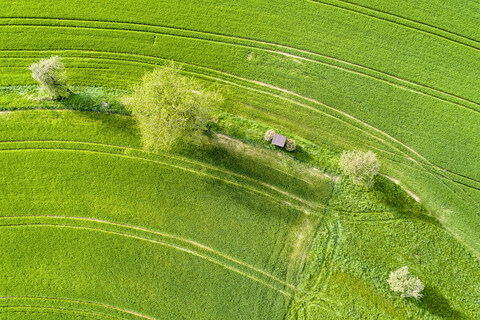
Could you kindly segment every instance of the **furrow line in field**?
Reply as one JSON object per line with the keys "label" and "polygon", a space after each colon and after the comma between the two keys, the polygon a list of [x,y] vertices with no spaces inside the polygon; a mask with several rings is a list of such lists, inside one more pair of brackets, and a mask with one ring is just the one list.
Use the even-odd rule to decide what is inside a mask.
{"label": "furrow line in field", "polygon": [[0,227],[9,227],[13,228],[18,227],[39,227],[66,228],[83,230],[87,230],[109,234],[133,239],[152,243],[167,247],[179,251],[187,253],[210,262],[218,265],[226,269],[239,274],[278,292],[286,297],[291,298],[292,294],[276,287],[260,279],[227,264],[212,258],[189,249],[188,249],[161,241],[145,238],[135,235],[119,232],[90,227],[70,225],[61,224],[35,223],[18,223],[14,224],[1,224]]}
{"label": "furrow line in field", "polygon": [[[97,317],[115,319],[123,319],[119,317],[115,317],[108,315],[77,309],[59,307],[43,306],[0,306],[0,312],[23,312],[27,313],[29,309],[36,310],[36,312],[50,313],[54,312],[55,313],[62,312],[63,315],[66,312],[80,314],[85,315],[89,315]],[[9,309],[15,309],[10,311]]]}
{"label": "furrow line in field", "polygon": [[154,318],[132,311],[120,308],[103,303],[93,302],[75,299],[61,298],[53,297],[19,296],[0,296],[0,300],[12,300],[16,299],[25,300],[37,300],[54,301],[72,303],[82,304],[94,306],[112,310],[119,311],[119,312],[135,316],[141,318],[150,320],[154,320]]}
{"label": "furrow line in field", "polygon": [[[280,192],[285,194],[300,201],[304,201],[304,200],[263,182],[253,178],[231,171],[188,158],[168,153],[152,152],[142,149],[103,143],[72,140],[17,140],[1,141],[0,139],[0,144],[17,143],[54,143],[77,144],[110,147],[120,150],[129,150],[150,155],[160,156],[177,160],[188,163],[194,164],[216,171],[239,177],[246,180],[260,184],[266,187],[276,189]],[[269,168],[271,169],[293,178],[311,185],[311,182],[302,178],[276,168]]]}
{"label": "furrow line in field", "polygon": [[480,42],[472,38],[461,35],[436,26],[398,15],[390,13],[362,5],[357,4],[342,0],[331,1],[325,0],[306,0],[312,2],[319,3],[365,16],[375,19],[391,23],[423,33],[441,38],[459,45],[467,47],[476,50],[480,50]]}
{"label": "furrow line in field", "polygon": [[36,219],[68,220],[84,222],[92,222],[98,224],[134,230],[144,232],[153,235],[174,240],[184,244],[189,244],[199,249],[204,250],[226,259],[233,263],[247,268],[271,279],[283,286],[289,287],[290,289],[295,290],[294,286],[254,266],[238,260],[219,251],[202,244],[195,241],[171,234],[166,233],[142,227],[121,223],[108,221],[95,218],[66,216],[44,215],[27,215],[23,216],[0,216],[0,220],[6,220],[17,219],[28,220],[32,218]]}
{"label": "furrow line in field", "polygon": [[80,152],[100,154],[112,156],[114,157],[125,158],[144,161],[154,163],[184,171],[189,172],[226,183],[245,190],[252,193],[258,194],[274,203],[278,203],[282,205],[287,205],[303,212],[303,206],[310,206],[304,201],[301,206],[291,203],[280,198],[259,190],[252,187],[210,174],[202,172],[192,169],[157,160],[150,159],[122,154],[90,150],[78,149],[45,148],[19,148],[17,149],[2,149],[0,152],[6,152],[13,151],[11,152],[34,151],[47,151],[70,152]]}
{"label": "furrow line in field", "polygon": [[[355,74],[371,78],[409,91],[427,96],[465,108],[474,112],[480,113],[480,104],[472,100],[438,89],[409,80],[398,77],[389,73],[337,58],[317,53],[280,44],[220,34],[194,31],[179,28],[169,27],[167,29],[187,32],[191,35],[173,34],[169,32],[165,32],[144,30],[135,30],[123,28],[82,26],[43,25],[39,24],[32,25],[19,23],[17,24],[9,24],[5,26],[32,26],[55,27],[92,29],[147,33],[178,37],[189,39],[193,39],[216,43],[221,43],[234,46],[254,49],[281,55],[314,63],[320,64]],[[66,20],[70,21],[86,23],[93,21],[85,20]],[[206,39],[205,36],[218,37],[223,39]],[[301,54],[315,57],[316,59],[309,58],[301,55]],[[110,22],[110,24],[125,24],[118,22]],[[296,53],[294,54],[283,51],[281,49]],[[475,105],[475,107],[468,106],[467,104]],[[244,42],[246,43],[231,42],[236,41]],[[148,27],[154,27],[149,25],[144,25]]]}

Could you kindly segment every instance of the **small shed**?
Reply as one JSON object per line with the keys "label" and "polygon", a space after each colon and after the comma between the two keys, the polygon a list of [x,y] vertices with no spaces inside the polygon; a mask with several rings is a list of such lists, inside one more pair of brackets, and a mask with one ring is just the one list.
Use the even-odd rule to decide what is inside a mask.
{"label": "small shed", "polygon": [[282,135],[276,134],[274,134],[273,138],[271,143],[276,146],[280,147],[284,147],[286,142],[286,137]]}

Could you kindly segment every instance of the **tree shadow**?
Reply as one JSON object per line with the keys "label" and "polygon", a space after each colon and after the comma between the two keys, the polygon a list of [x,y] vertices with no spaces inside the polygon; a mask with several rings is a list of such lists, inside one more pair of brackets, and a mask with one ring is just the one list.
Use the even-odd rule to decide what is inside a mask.
{"label": "tree shadow", "polygon": [[76,110],[83,111],[88,111],[109,113],[124,114],[128,114],[128,110],[124,105],[119,102],[115,100],[111,101],[104,101],[100,96],[89,94],[91,93],[80,92],[76,93],[72,92],[68,97],[61,100],[60,101],[66,109]]}
{"label": "tree shadow", "polygon": [[445,298],[434,288],[429,287],[425,287],[424,291],[422,292],[423,296],[420,300],[417,301],[418,307],[423,309],[434,315],[444,319],[458,319],[460,320],[469,318],[459,311],[454,309],[450,306],[449,301]]}
{"label": "tree shadow", "polygon": [[375,183],[373,189],[373,191],[377,193],[378,197],[387,205],[398,210],[404,218],[409,218],[419,220],[426,223],[437,226],[441,226],[440,222],[434,217],[429,215],[425,208],[421,204],[416,201],[400,186],[384,176],[377,175],[375,178]]}

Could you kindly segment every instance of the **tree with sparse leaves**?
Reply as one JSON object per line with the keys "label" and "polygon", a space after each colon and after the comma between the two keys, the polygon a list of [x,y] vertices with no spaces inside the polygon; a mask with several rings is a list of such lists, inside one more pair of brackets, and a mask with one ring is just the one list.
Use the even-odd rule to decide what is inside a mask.
{"label": "tree with sparse leaves", "polygon": [[145,74],[142,81],[134,90],[133,95],[127,98],[126,102],[129,106],[139,126],[145,148],[156,151],[171,149],[177,142],[189,140],[206,128],[206,124],[209,118],[209,110],[221,103],[222,99],[218,92],[207,92],[197,81],[179,74],[180,68],[172,63],[167,66],[157,68],[152,72]]}
{"label": "tree with sparse leaves", "polygon": [[366,187],[372,187],[374,183],[374,177],[378,172],[380,165],[380,163],[376,157],[376,154],[370,151],[366,152],[356,150],[351,151],[344,151],[341,155],[339,165],[345,175],[350,176],[355,184]]}
{"label": "tree with sparse leaves", "polygon": [[388,282],[391,288],[395,292],[400,292],[402,297],[413,297],[416,299],[423,297],[420,293],[424,288],[420,280],[416,277],[409,275],[408,266],[403,267],[390,273],[390,278],[389,276]]}
{"label": "tree with sparse leaves", "polygon": [[41,94],[51,99],[57,100],[69,97],[70,91],[67,86],[67,79],[65,73],[65,68],[59,56],[53,56],[48,59],[43,59],[37,63],[32,64],[29,68],[32,72],[32,76],[40,85],[40,90]]}

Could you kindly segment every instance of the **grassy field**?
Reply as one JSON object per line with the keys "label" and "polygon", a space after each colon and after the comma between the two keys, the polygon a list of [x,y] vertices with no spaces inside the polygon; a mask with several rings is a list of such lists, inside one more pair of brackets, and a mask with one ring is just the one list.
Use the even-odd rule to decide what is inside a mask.
{"label": "grassy field", "polygon": [[[125,1],[107,5],[79,0],[71,3],[79,10],[72,10],[53,0],[34,4],[22,1],[2,4],[0,47],[1,86],[31,83],[26,66],[42,57],[57,54],[64,56],[70,77],[75,84],[127,88],[147,70],[170,59],[184,63],[185,72],[215,83],[228,99],[223,110],[248,118],[258,120],[337,151],[346,148],[377,149],[384,162],[383,171],[420,196],[424,204],[465,244],[478,255],[480,224],[478,191],[480,187],[478,165],[480,138],[479,125],[480,97],[478,92],[480,39],[476,28],[478,4],[474,2],[432,4],[423,0],[414,6],[386,4],[383,0],[369,3],[328,0],[316,1],[272,1],[267,6],[261,1],[210,3]],[[446,13],[453,17],[443,24]],[[429,9],[440,14],[431,15]]]}
{"label": "grassy field", "polygon": [[[397,3],[382,0],[228,1],[103,1],[69,0],[69,6],[54,0],[8,2],[0,3],[0,110],[43,108],[89,110],[127,114],[123,116],[86,113],[25,111],[1,114],[0,153],[4,162],[1,207],[14,216],[36,211],[40,224],[64,224],[74,228],[80,220],[56,220],[48,216],[70,212],[71,218],[86,216],[123,225],[108,225],[108,232],[143,234],[141,230],[124,230],[126,224],[173,234],[203,244],[298,287],[298,292],[275,284],[275,288],[286,292],[290,297],[254,281],[227,277],[224,285],[205,274],[212,295],[179,315],[170,310],[172,318],[209,317],[204,309],[217,310],[216,318],[233,317],[234,312],[250,317],[283,318],[292,297],[290,318],[479,318],[480,190],[480,4],[474,1],[436,0]],[[271,127],[298,140],[304,146],[293,156],[336,175],[338,152],[353,148],[376,151],[382,163],[379,187],[366,196],[342,181],[336,185],[323,220],[310,213],[323,212],[330,190],[325,181],[311,173],[303,182],[303,167],[289,158],[278,162],[273,153],[246,146],[239,149],[236,141],[220,135],[206,140],[206,147],[178,150],[176,155],[143,153],[132,121],[119,101],[146,71],[171,59],[183,64],[183,72],[220,91],[227,100],[217,113],[218,131],[260,144],[262,131]],[[32,102],[33,82],[26,66],[52,54],[64,57],[67,73],[78,94],[63,103]],[[385,280],[391,270],[406,264],[426,283],[425,300],[406,303],[388,291]],[[48,300],[62,309],[43,309],[41,301],[12,301],[11,315],[23,316],[21,304],[31,303],[29,314],[78,310],[79,302]],[[248,301],[230,300],[239,309],[209,304],[219,296],[228,296],[228,290],[246,287],[245,292],[256,292]],[[109,303],[155,316],[154,307],[133,305],[111,298]],[[421,206],[412,202],[386,176],[392,177],[420,199]],[[303,260],[316,229],[317,235],[305,273],[299,282]],[[238,226],[245,230],[245,236],[226,243],[219,235],[228,234]],[[201,199],[202,224],[188,211]],[[304,229],[308,231],[300,253],[292,243]],[[203,284],[193,283],[186,290],[193,295],[203,293]],[[58,163],[58,168],[26,166],[25,163]],[[164,207],[172,224],[158,218],[158,207]],[[33,185],[48,188],[30,201]],[[157,270],[159,276],[193,268],[188,262],[183,270]],[[293,266],[286,265],[288,252],[296,252]],[[272,279],[262,273],[258,279],[272,286]],[[252,251],[248,245],[264,241],[266,245]],[[212,274],[223,268],[218,264],[208,267]],[[91,305],[89,311],[95,313],[106,308]],[[99,244],[113,234],[101,233]],[[175,291],[168,298],[178,303]],[[213,293],[219,284],[225,290]],[[111,102],[105,110],[102,101]]]}
{"label": "grassy field", "polygon": [[190,158],[173,154],[150,154],[139,149],[139,138],[130,117],[68,111],[23,111],[1,114],[0,137],[1,180],[0,199],[2,235],[2,297],[12,297],[1,312],[47,311],[53,318],[70,310],[86,317],[91,313],[136,318],[135,314],[162,319],[190,318],[207,319],[213,316],[220,318],[266,319],[283,318],[299,278],[309,248],[331,190],[327,178],[286,158],[282,160],[233,140],[221,136],[209,138],[210,148],[190,149]]}

